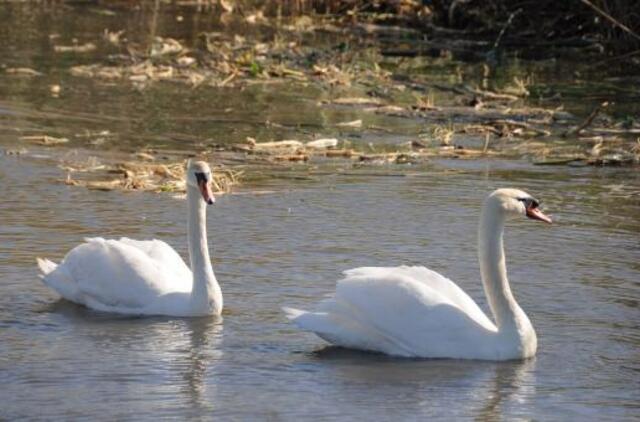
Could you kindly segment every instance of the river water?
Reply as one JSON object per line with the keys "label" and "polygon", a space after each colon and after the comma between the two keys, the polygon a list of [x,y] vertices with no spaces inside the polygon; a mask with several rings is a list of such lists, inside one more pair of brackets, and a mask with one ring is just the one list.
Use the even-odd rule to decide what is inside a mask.
{"label": "river water", "polygon": [[[219,198],[206,216],[214,268],[226,301],[222,318],[130,318],[99,313],[62,301],[37,279],[36,256],[59,260],[86,236],[162,238],[186,258],[186,203],[169,195],[135,192],[96,192],[59,183],[65,173],[56,166],[58,158],[77,153],[78,144],[55,149],[31,146],[24,155],[0,154],[0,419],[154,420],[158,419],[235,420],[423,420],[427,419],[530,420],[634,420],[640,414],[640,174],[632,168],[538,167],[521,160],[435,160],[423,165],[352,168],[336,172],[293,170],[289,178],[266,179]],[[332,348],[314,335],[296,330],[284,317],[280,306],[308,308],[333,290],[342,270],[360,266],[423,264],[454,280],[487,310],[479,277],[475,235],[481,200],[492,189],[508,186],[522,188],[542,200],[555,224],[549,226],[527,220],[510,223],[506,232],[507,263],[514,293],[536,329],[540,341],[536,358],[521,362],[492,363],[468,361],[399,359]],[[22,146],[15,133],[56,130],[63,134],[109,127],[132,145],[147,143],[171,129],[198,134],[221,126],[210,123],[195,128],[169,119],[184,108],[168,99],[180,99],[174,86],[139,95],[121,87],[100,87],[72,80],[73,101],[48,97],[48,81],[22,82],[2,76],[0,86],[11,92],[0,105],[0,146],[8,150]],[[220,110],[240,99],[229,93],[221,101]],[[281,92],[285,99],[300,97],[293,89]],[[77,98],[83,95],[91,99],[83,111]],[[251,120],[251,108],[237,120]],[[251,124],[237,130],[251,133]],[[149,137],[131,138],[138,131]]]}

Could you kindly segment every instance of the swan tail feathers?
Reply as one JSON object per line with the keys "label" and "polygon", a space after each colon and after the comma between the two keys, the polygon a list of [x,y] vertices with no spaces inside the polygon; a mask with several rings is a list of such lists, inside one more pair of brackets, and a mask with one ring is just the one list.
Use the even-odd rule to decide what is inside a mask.
{"label": "swan tail feathers", "polygon": [[[312,332],[325,341],[334,345],[349,348],[368,350],[379,350],[371,343],[370,336],[376,336],[375,333],[366,334],[367,328],[355,321],[341,316],[335,315],[325,312],[308,312],[289,308],[285,308],[285,312],[295,325],[306,331]],[[387,351],[387,346],[382,350]]]}
{"label": "swan tail feathers", "polygon": [[45,259],[37,257],[36,260],[41,273],[39,276],[43,279],[57,268],[57,264],[45,258]]}
{"label": "swan tail feathers", "polygon": [[301,310],[293,308],[285,307],[281,307],[282,311],[284,312],[286,317],[290,320],[295,322],[296,319],[301,316],[307,313],[306,311]]}
{"label": "swan tail feathers", "polygon": [[325,313],[309,312],[293,308],[283,307],[282,309],[285,313],[286,317],[301,329],[313,332],[320,334],[332,328],[326,324],[327,316]]}
{"label": "swan tail feathers", "polygon": [[78,289],[76,284],[63,266],[58,265],[47,259],[37,258],[37,262],[41,272],[40,277],[44,284],[66,299],[73,301],[77,301]]}
{"label": "swan tail feathers", "polygon": [[293,308],[283,307],[282,309],[288,319],[300,328],[309,331],[314,332],[317,334],[324,332],[332,328],[330,324],[327,324],[328,315],[326,313],[316,312],[310,312]]}

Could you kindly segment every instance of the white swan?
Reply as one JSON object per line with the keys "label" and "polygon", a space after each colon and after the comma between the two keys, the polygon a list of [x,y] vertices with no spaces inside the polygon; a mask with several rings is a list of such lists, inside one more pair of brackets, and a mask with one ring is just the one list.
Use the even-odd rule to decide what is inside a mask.
{"label": "white swan", "polygon": [[537,201],[524,191],[513,189],[498,189],[488,196],[482,210],[479,229],[479,259],[484,290],[495,319],[495,325],[470,297],[452,281],[424,267],[364,267],[345,271],[345,278],[338,282],[334,296],[321,302],[313,312],[283,308],[288,317],[301,328],[313,332],[323,339],[338,346],[381,352],[391,355],[409,357],[502,360],[527,358],[536,354],[537,338],[531,323],[512,295],[507,278],[503,245],[503,229],[505,220],[511,216],[523,216],[551,223],[550,219],[539,210]]}
{"label": "white swan", "polygon": [[37,259],[43,282],[67,300],[101,311],[137,315],[159,315],[184,316],[220,315],[223,305],[222,293],[214,275],[209,255],[206,233],[206,205],[215,202],[210,188],[211,172],[207,163],[191,161],[187,164],[188,236],[191,271],[177,252],[161,240],[140,241],[124,238],[119,240],[92,238],[71,250],[59,265],[45,259]]}

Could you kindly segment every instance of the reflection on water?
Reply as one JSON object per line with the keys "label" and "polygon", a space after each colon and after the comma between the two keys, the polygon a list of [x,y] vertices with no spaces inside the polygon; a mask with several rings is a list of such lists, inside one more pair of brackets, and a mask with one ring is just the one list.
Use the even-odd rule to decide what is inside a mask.
{"label": "reflection on water", "polygon": [[190,397],[189,403],[194,414],[198,414],[207,413],[214,409],[215,405],[209,401],[207,391],[206,378],[208,365],[223,358],[220,342],[222,331],[222,318],[219,317],[215,318],[202,318],[192,319],[188,321],[188,325],[191,332],[190,334],[189,355],[187,369],[183,376],[186,383],[184,390],[185,395]]}
{"label": "reflection on water", "polygon": [[[184,202],[162,195],[90,191],[43,182],[57,174],[45,158],[0,156],[0,355],[2,417],[10,419],[41,416],[53,419],[81,417],[148,418],[298,419],[312,416],[331,419],[413,420],[418,419],[626,419],[638,409],[637,379],[640,330],[638,326],[640,203],[634,193],[640,184],[637,174],[597,169],[542,169],[515,162],[438,163],[385,177],[386,169],[320,177],[315,183],[281,181],[272,185],[272,195],[233,195],[221,197],[208,215],[214,268],[225,295],[224,319],[129,318],[97,313],[56,299],[36,278],[35,256],[59,259],[85,235],[160,237],[186,256]],[[519,186],[540,197],[556,224],[547,227],[524,221],[507,226],[506,253],[513,290],[539,335],[539,351],[534,361],[498,363],[401,359],[329,348],[316,337],[290,326],[279,309],[283,305],[307,308],[332,290],[341,270],[364,265],[424,264],[452,278],[487,310],[479,278],[474,237],[480,204],[485,192],[501,186]],[[624,185],[622,192],[608,186]]]}
{"label": "reflection on water", "polygon": [[[474,362],[447,360],[428,360],[412,359],[404,361],[375,354],[357,352],[330,346],[317,351],[313,355],[324,363],[328,363],[339,377],[367,385],[367,390],[371,396],[385,396],[390,386],[397,384],[414,384],[417,388],[408,391],[401,399],[401,404],[396,401],[389,404],[392,409],[402,405],[407,414],[431,418],[439,416],[473,418],[479,421],[492,421],[506,419],[517,408],[515,415],[531,415],[531,398],[535,393],[534,373],[535,369],[535,359],[522,362],[518,361],[496,363],[488,362]],[[434,393],[441,399],[446,400],[447,408],[434,407]]]}
{"label": "reflection on water", "polygon": [[533,371],[535,368],[535,358],[524,362],[507,362],[503,364],[495,364],[495,370],[496,372],[494,381],[486,396],[486,403],[478,412],[474,419],[481,421],[494,421],[503,419],[505,415],[502,410],[511,402],[515,402],[520,414],[524,416],[528,414],[527,410],[529,407],[528,398],[535,394],[535,383],[533,379]]}
{"label": "reflection on water", "polygon": [[[92,414],[100,409],[115,414],[128,415],[133,409],[121,414],[124,409],[112,408],[116,402],[141,393],[162,401],[162,407],[168,414],[199,415],[210,413],[217,406],[212,399],[215,395],[215,385],[208,385],[206,379],[216,377],[215,366],[223,357],[222,345],[222,318],[171,319],[167,318],[136,318],[99,313],[59,299],[31,311],[55,320],[51,328],[64,326],[75,332],[73,345],[63,344],[69,341],[65,328],[57,334],[60,338],[52,340],[53,350],[42,350],[30,358],[38,360],[38,365],[44,365],[49,376],[37,377],[28,373],[35,368],[24,367],[21,381],[14,388],[35,389],[59,389],[62,384],[78,382],[91,385],[90,391],[77,391],[75,397],[68,397],[58,404],[68,406],[81,414],[88,411]],[[23,348],[23,353],[34,354],[31,348],[39,346],[18,335],[13,338],[12,348]],[[141,402],[132,407],[142,412],[147,404]],[[12,359],[6,362],[8,367],[21,364]],[[50,417],[65,417],[66,413],[50,413]],[[78,345],[82,345],[82,350],[74,350]],[[77,389],[69,384],[68,389]]]}

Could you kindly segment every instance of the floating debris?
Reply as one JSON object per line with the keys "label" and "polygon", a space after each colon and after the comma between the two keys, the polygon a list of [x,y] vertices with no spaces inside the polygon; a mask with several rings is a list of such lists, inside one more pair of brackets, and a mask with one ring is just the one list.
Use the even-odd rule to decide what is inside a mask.
{"label": "floating debris", "polygon": [[54,84],[49,86],[49,90],[52,96],[56,97],[59,96],[59,95],[61,91],[61,86],[57,84]]}
{"label": "floating debris", "polygon": [[188,56],[182,56],[176,59],[176,61],[177,65],[183,67],[188,67],[193,65],[197,63],[197,61],[195,58]]}
{"label": "floating debris", "polygon": [[157,57],[167,55],[180,53],[184,48],[181,43],[174,39],[170,38],[155,37],[150,50],[150,57]]}
{"label": "floating debris", "polygon": [[273,156],[273,160],[278,161],[285,161],[294,162],[307,161],[309,160],[309,156],[303,153],[297,153],[299,154],[283,155],[277,155]]}
{"label": "floating debris", "polygon": [[154,161],[155,159],[156,158],[152,155],[144,152],[139,152],[135,154],[135,156],[136,158],[147,161]]}
{"label": "floating debris", "polygon": [[20,140],[31,142],[42,145],[47,146],[51,146],[63,144],[68,143],[70,139],[64,138],[58,138],[46,135],[32,135],[30,136],[20,136]]}
{"label": "floating debris", "polygon": [[362,127],[362,122],[363,121],[360,119],[355,120],[346,122],[341,122],[336,124],[337,128],[338,127],[359,128]]}
{"label": "floating debris", "polygon": [[351,158],[357,155],[357,153],[352,149],[330,149],[325,151],[325,156],[331,158]]}
{"label": "floating debris", "polygon": [[103,35],[103,39],[109,43],[115,45],[120,45],[123,40],[122,38],[123,34],[124,36],[125,30],[116,31],[114,32],[110,32],[109,30],[105,29]]}
{"label": "floating debris", "polygon": [[621,153],[606,154],[600,157],[588,159],[588,164],[598,166],[627,166],[636,165],[640,164],[640,158],[637,154],[633,154],[624,152],[619,152]]}
{"label": "floating debris", "polygon": [[[185,162],[176,162],[168,164],[159,164],[129,161],[106,163],[99,164],[94,158],[87,162],[76,162],[61,164],[61,168],[67,171],[67,176],[63,183],[74,186],[81,186],[93,190],[109,191],[116,190],[128,190],[181,193],[187,192],[184,180],[185,172]],[[213,166],[212,171],[213,175],[212,186],[214,193],[222,194],[230,192],[233,186],[237,185],[242,172],[231,169],[224,166]]]}
{"label": "floating debris", "polygon": [[533,165],[549,166],[568,165],[577,162],[581,162],[586,161],[584,157],[568,157],[566,158],[553,158],[541,160],[533,161]]}
{"label": "floating debris", "polygon": [[338,98],[330,101],[331,104],[349,106],[382,106],[383,104],[381,101],[375,98],[363,97],[346,97],[342,98]]}
{"label": "floating debris", "polygon": [[307,142],[307,143],[303,145],[308,148],[319,149],[335,148],[338,144],[338,140],[334,138],[321,138],[323,139],[319,139],[312,141]]}
{"label": "floating debris", "polygon": [[78,53],[85,53],[94,51],[97,48],[95,44],[90,42],[84,44],[64,45],[54,45],[54,51],[58,53],[71,53],[69,52]]}
{"label": "floating debris", "polygon": [[28,153],[28,150],[25,148],[20,148],[16,149],[8,149],[4,150],[4,154],[10,156],[18,156],[23,155]]}
{"label": "floating debris", "polygon": [[255,150],[260,151],[278,149],[294,149],[302,147],[303,143],[299,141],[295,140],[288,140],[268,142],[264,142],[258,143],[252,138],[248,138],[247,140],[250,146]]}
{"label": "floating debris", "polygon": [[7,68],[5,71],[7,74],[19,76],[26,76],[30,77],[37,76],[41,76],[44,74],[33,69],[25,67],[19,67],[17,68]]}
{"label": "floating debris", "polygon": [[578,135],[594,121],[598,114],[609,106],[609,102],[605,101],[596,107],[587,117],[581,124],[566,131],[563,135],[564,136]]}
{"label": "floating debris", "polygon": [[[108,61],[74,66],[70,70],[72,75],[111,82],[122,81],[141,89],[157,82],[169,81],[200,89],[207,86],[241,89],[251,85],[291,83],[306,86],[313,84],[320,88],[321,107],[334,108],[325,116],[340,116],[341,121],[324,121],[319,125],[332,127],[336,133],[351,131],[351,137],[367,137],[367,131],[391,132],[383,123],[388,117],[409,119],[425,127],[410,135],[421,139],[399,144],[376,146],[367,151],[366,141],[356,146],[304,129],[292,133],[289,126],[265,121],[268,128],[278,128],[279,136],[292,138],[283,140],[271,139],[260,142],[250,136],[244,143],[218,147],[232,154],[237,163],[284,166],[288,163],[313,163],[319,159],[349,160],[351,164],[381,163],[408,164],[434,156],[457,158],[493,156],[525,156],[537,163],[565,162],[569,164],[579,161],[602,165],[637,162],[637,153],[627,138],[619,144],[606,140],[575,143],[584,136],[629,137],[640,133],[640,125],[633,121],[615,125],[603,117],[605,103],[583,122],[561,109],[528,107],[523,99],[530,95],[529,86],[532,80],[515,78],[500,88],[470,85],[465,75],[457,74],[446,83],[429,80],[418,72],[403,74],[397,69],[419,69],[421,63],[405,56],[399,61],[391,62],[380,43],[363,42],[363,34],[402,37],[417,32],[397,27],[365,23],[345,25],[329,18],[301,16],[286,22],[278,21],[276,31],[263,31],[263,25],[275,25],[271,15],[227,0],[215,2],[196,2],[200,7],[217,7],[224,30],[200,33],[191,45],[185,40],[156,36],[138,42],[124,37],[124,31],[104,31],[103,38],[111,50],[118,46],[119,54],[109,55]],[[128,157],[152,165],[164,159],[155,151],[143,150]],[[53,48],[59,52],[87,52],[96,47],[92,43],[80,44],[76,40],[71,46],[57,45]],[[334,35],[321,39],[322,33],[335,34],[355,42],[337,46]],[[95,145],[105,142],[106,136],[90,136],[86,143]],[[234,33],[235,23],[252,28],[243,35]],[[442,101],[433,93],[437,91],[450,93],[453,99]],[[563,133],[574,137],[572,145],[561,143]],[[168,175],[164,190],[177,189]],[[56,145],[55,141],[45,139],[38,141],[45,145]],[[486,64],[483,69],[486,78],[491,70]],[[25,75],[37,76],[37,72],[24,71]],[[365,113],[374,113],[370,123]],[[61,42],[57,36],[50,42]],[[369,124],[363,131],[363,120]]]}

